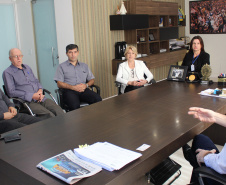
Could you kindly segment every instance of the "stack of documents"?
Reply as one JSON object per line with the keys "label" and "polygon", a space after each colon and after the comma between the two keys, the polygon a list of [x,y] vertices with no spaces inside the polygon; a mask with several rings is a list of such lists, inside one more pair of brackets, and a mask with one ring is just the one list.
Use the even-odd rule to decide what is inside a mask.
{"label": "stack of documents", "polygon": [[207,89],[203,91],[202,91],[199,93],[200,95],[209,96],[222,98],[226,98],[226,95],[224,94],[218,94],[220,95],[214,94],[214,90],[216,89]]}
{"label": "stack of documents", "polygon": [[109,171],[118,170],[120,169],[127,164],[133,161],[142,156],[142,154],[126,149],[117,146],[107,142],[98,142],[91,145],[90,146],[83,148],[78,148],[74,149],[74,152],[76,156],[86,161],[96,164]]}

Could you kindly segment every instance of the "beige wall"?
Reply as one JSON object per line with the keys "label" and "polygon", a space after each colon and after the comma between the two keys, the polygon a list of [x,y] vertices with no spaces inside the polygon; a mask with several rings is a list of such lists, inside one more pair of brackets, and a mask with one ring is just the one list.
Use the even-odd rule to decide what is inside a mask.
{"label": "beige wall", "polygon": [[[115,59],[114,46],[115,42],[122,41],[124,40],[124,31],[110,31],[109,19],[109,15],[114,15],[117,9],[117,6],[121,7],[121,0],[72,0],[72,5],[74,25],[74,31],[75,43],[79,46],[80,52],[79,60],[88,64],[92,71],[95,77],[95,84],[99,85],[101,89],[101,94],[102,98],[110,97],[117,94],[117,89],[114,84],[115,78],[112,74],[112,59]],[[169,66],[153,69],[151,70],[156,80],[160,80],[167,77]],[[165,0],[165,2],[176,2],[184,8],[184,0]],[[180,29],[181,36],[184,36],[184,28]]]}

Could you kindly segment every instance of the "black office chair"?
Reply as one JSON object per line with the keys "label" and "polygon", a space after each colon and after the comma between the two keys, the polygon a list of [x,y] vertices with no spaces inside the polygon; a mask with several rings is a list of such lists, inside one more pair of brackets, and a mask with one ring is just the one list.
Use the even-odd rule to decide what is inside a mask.
{"label": "black office chair", "polygon": [[[9,97],[9,96],[5,87],[5,85],[3,85],[3,88],[4,92],[8,98],[12,99],[14,103],[17,108],[18,112],[22,113],[26,113],[31,115],[34,116],[36,115],[34,114],[29,106],[26,101],[23,100],[19,98],[15,97]],[[56,100],[51,93],[51,92],[45,89],[43,89],[43,92],[44,96],[46,92],[51,98],[52,98],[54,102],[58,105],[57,101]]]}
{"label": "black office chair", "polygon": [[[59,88],[60,89],[56,89],[55,92],[57,96],[57,99],[58,103],[61,107],[63,109],[67,112],[71,111],[70,110],[66,103],[64,103],[63,96],[63,89]],[[93,85],[89,87],[92,91],[94,91],[98,94],[100,95],[100,87],[96,85]],[[90,105],[86,102],[80,102],[80,108],[84,107],[85,106]]]}
{"label": "black office chair", "polygon": [[205,166],[201,166],[201,167],[194,169],[194,173],[198,174],[198,178],[199,182],[200,185],[204,185],[204,182],[202,178],[209,178],[219,182],[223,184],[226,184],[226,175],[224,174],[220,174],[218,173],[214,170],[210,168]]}
{"label": "black office chair", "polygon": [[176,174],[169,184],[172,184],[181,174],[181,170],[180,172],[181,165],[176,162],[168,157],[168,158],[163,161],[155,167],[149,171],[146,175],[148,183],[152,182],[153,184],[157,185],[161,185],[165,183],[169,178],[175,174]]}
{"label": "black office chair", "polygon": [[[118,89],[118,95],[122,94],[121,91],[121,85],[123,84],[117,81],[115,81],[115,85]],[[154,78],[147,84],[152,84],[156,83],[155,79]],[[117,62],[117,70],[118,72],[119,65],[123,62],[119,62],[118,64]],[[144,61],[143,61],[146,66],[148,64]],[[146,78],[146,75],[144,75],[144,78]]]}

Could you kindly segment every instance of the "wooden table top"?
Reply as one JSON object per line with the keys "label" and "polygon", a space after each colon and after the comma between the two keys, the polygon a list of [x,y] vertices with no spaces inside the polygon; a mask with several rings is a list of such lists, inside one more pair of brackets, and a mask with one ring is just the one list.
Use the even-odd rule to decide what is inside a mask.
{"label": "wooden table top", "polygon": [[148,144],[152,146],[142,153],[142,157],[126,166],[118,171],[109,172],[105,170],[91,177],[83,179],[76,184],[83,185],[87,184],[98,185],[107,184],[111,185],[128,184],[136,184],[141,179],[145,177],[143,175],[182,146],[211,125],[209,124],[200,122],[187,114],[189,107],[196,106],[208,108],[221,113],[226,113],[226,99],[214,97],[202,96],[197,93],[208,88],[217,88],[217,83],[210,85],[204,85],[181,82],[163,81],[101,102],[68,113],[62,116],[56,117],[18,129],[21,133],[22,140],[5,144],[4,141],[0,141],[0,158],[14,167],[45,184],[65,184],[64,182],[36,168],[36,166],[39,162],[63,152],[77,147],[81,144],[92,144],[96,142],[102,142],[106,141],[111,143],[134,151],[143,144]]}

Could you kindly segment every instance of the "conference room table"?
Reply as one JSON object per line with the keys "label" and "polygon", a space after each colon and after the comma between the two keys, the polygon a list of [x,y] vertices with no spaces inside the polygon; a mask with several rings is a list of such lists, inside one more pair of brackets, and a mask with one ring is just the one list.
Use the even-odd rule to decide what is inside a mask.
{"label": "conference room table", "polygon": [[0,142],[0,184],[4,184],[4,182],[11,181],[16,185],[18,181],[23,184],[46,184],[50,185],[67,184],[62,181],[36,168],[37,164],[42,161],[68,150],[76,148],[80,145],[86,144],[90,145],[96,142],[108,142],[133,151],[144,143],[152,146],[141,153],[143,155],[138,159],[128,164],[120,170],[110,172],[104,169],[96,175],[83,179],[76,183],[79,185],[99,185],[106,184],[111,185],[148,184],[144,174],[154,167],[189,141],[196,135],[202,132],[212,124],[200,121],[187,114],[189,107],[196,106],[211,109],[220,113],[226,114],[226,99],[216,97],[202,96],[198,93],[208,88],[214,89],[217,87],[217,83],[209,85],[203,85],[196,83],[192,83],[169,81],[166,80],[161,82],[132,91],[74,111],[69,112],[64,115],[45,120],[19,129],[21,136],[21,140],[9,143]]}

